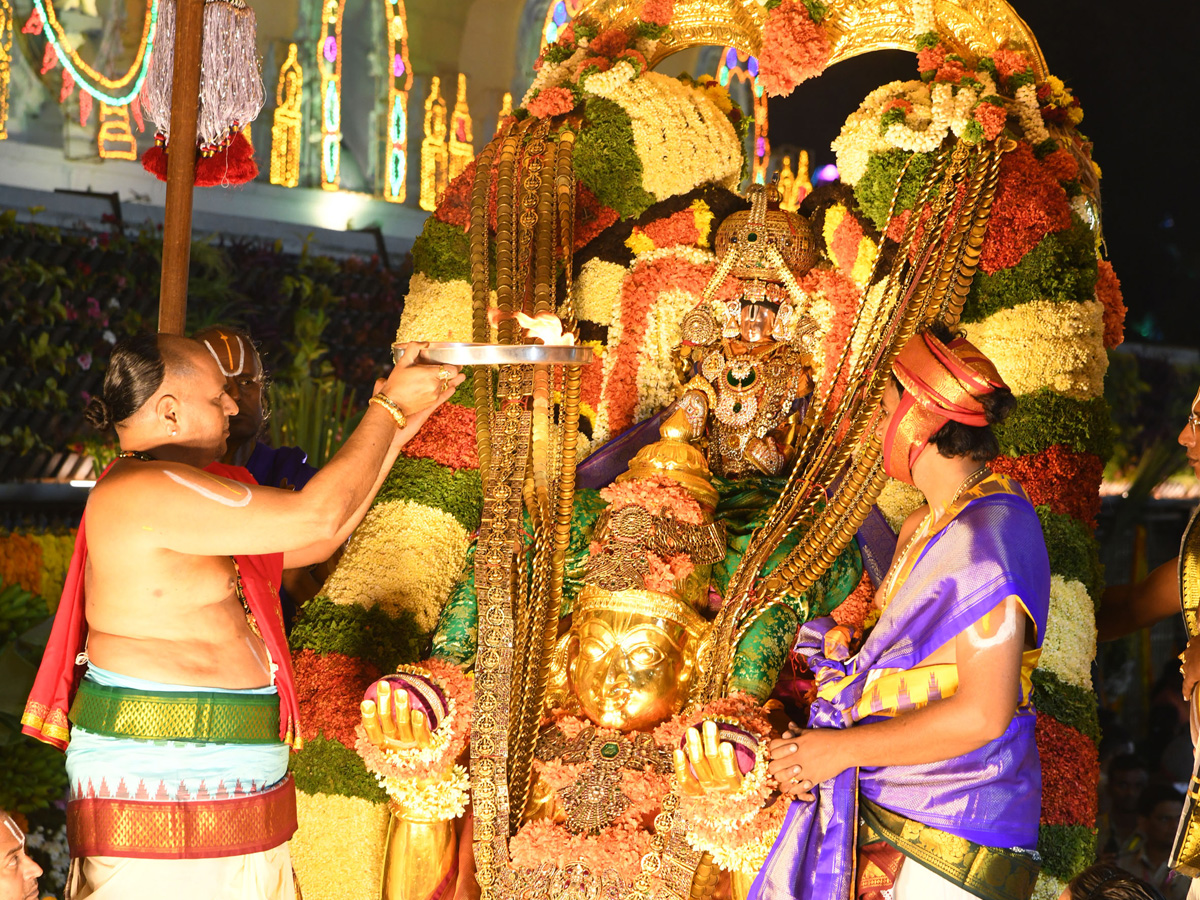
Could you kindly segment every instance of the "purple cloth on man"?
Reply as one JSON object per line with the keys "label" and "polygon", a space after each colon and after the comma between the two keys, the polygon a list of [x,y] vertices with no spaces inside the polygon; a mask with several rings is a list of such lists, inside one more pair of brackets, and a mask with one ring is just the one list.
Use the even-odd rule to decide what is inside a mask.
{"label": "purple cloth on man", "polygon": [[259,484],[285,489],[298,490],[302,489],[318,470],[307,463],[307,454],[300,447],[273,447],[258,441],[245,465]]}
{"label": "purple cloth on man", "polygon": [[[1036,718],[1031,705],[1019,709],[1002,736],[967,754],[926,765],[850,769],[814,788],[814,802],[792,801],[778,840],[750,890],[749,900],[844,900],[852,896],[858,792],[887,810],[986,846],[1033,850],[1037,843],[1041,793],[1040,765],[1034,734]],[[829,618],[810,621],[800,631],[796,651],[808,659],[821,684],[861,672],[831,700],[819,698],[811,707],[808,725],[813,728],[850,726],[871,669],[912,669],[1012,594],[1021,597],[1036,624],[1038,647],[1044,637],[1049,605],[1050,571],[1041,525],[1028,499],[1013,482],[1015,493],[997,492],[974,499],[928,544],[859,652],[851,658],[823,657],[824,635],[835,623]],[[867,715],[863,724],[881,718]]]}

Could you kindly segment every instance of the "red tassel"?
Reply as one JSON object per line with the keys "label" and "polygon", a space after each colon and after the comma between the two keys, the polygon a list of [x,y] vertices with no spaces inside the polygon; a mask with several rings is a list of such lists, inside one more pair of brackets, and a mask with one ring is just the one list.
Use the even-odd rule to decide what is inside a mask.
{"label": "red tassel", "polygon": [[79,101],[79,111],[80,123],[82,127],[86,127],[88,118],[89,118],[93,108],[93,100],[92,95],[85,91],[81,91]]}
{"label": "red tassel", "polygon": [[22,29],[22,33],[27,34],[40,35],[43,31],[43,22],[38,10],[35,6]]}
{"label": "red tassel", "polygon": [[167,155],[164,147],[156,143],[154,147],[150,148],[143,154],[142,161],[143,168],[160,180],[165,182],[167,178]]}
{"label": "red tassel", "polygon": [[197,162],[195,182],[196,186],[229,186],[246,183],[254,179],[258,173],[258,168],[253,156],[253,150],[246,138],[239,131],[234,137],[227,148],[207,157],[202,156]]}
{"label": "red tassel", "polygon": [[144,132],[144,122],[141,108],[140,93],[135,95],[130,105],[130,111],[134,121],[136,124],[139,132]]}
{"label": "red tassel", "polygon": [[60,93],[60,104],[65,102],[74,90],[75,86],[75,81],[69,69],[64,68],[62,72],[62,81]]}

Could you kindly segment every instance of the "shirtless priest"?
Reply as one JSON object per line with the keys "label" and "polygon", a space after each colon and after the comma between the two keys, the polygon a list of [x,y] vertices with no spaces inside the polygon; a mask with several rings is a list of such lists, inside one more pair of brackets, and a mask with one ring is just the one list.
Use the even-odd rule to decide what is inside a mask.
{"label": "shirtless priest", "polygon": [[462,379],[455,370],[401,364],[381,383],[359,426],[332,460],[299,492],[257,486],[245,469],[215,463],[225,449],[229,417],[238,411],[215,359],[203,345],[182,337],[143,335],[116,344],[101,396],[89,402],[88,418],[102,429],[114,425],[122,452],[91,492],[46,652],[22,720],[25,732],[65,750],[69,781],[68,832],[72,861],[67,894],[75,900],[241,898],[293,899],[294,888],[287,843],[296,826],[294,786],[286,772],[288,748],[301,746],[296,695],[277,594],[282,569],[325,559],[359,522],[403,445]]}
{"label": "shirtless priest", "polygon": [[806,728],[772,743],[770,771],[796,800],[751,893],[752,900],[836,900],[849,897],[903,900],[1028,900],[1036,880],[1041,787],[1030,676],[1039,655],[1049,606],[1050,570],[1042,532],[1035,510],[1019,484],[986,468],[1000,448],[990,428],[1012,408],[1014,398],[991,363],[970,343],[939,328],[917,335],[900,351],[884,399],[879,431],[887,473],[918,487],[928,502],[903,524],[897,555],[876,596],[880,618],[855,654],[847,633],[830,619],[810,621],[801,631],[797,648],[808,657],[819,688]]}

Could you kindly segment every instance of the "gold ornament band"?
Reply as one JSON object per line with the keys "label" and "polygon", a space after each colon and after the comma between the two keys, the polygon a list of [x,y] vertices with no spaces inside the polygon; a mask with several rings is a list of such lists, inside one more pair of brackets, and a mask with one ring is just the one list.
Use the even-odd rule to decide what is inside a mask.
{"label": "gold ornament band", "polygon": [[394,420],[398,429],[403,430],[407,425],[407,418],[403,412],[393,400],[381,391],[372,397],[369,402],[379,406],[385,410]]}
{"label": "gold ornament band", "polygon": [[573,613],[577,620],[589,612],[605,611],[644,615],[667,620],[682,625],[695,634],[702,633],[708,624],[699,613],[689,605],[666,594],[638,589],[629,589],[617,591],[609,591],[587,584],[580,593],[573,607]]}

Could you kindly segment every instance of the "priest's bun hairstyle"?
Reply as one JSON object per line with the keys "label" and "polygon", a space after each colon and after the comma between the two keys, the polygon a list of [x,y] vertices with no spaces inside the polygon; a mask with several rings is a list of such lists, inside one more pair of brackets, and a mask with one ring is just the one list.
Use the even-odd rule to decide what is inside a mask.
{"label": "priest's bun hairstyle", "polygon": [[84,411],[85,418],[98,429],[104,431],[126,420],[145,404],[161,386],[166,372],[166,365],[157,334],[142,333],[119,340],[115,345],[105,376],[101,394],[90,399]]}

